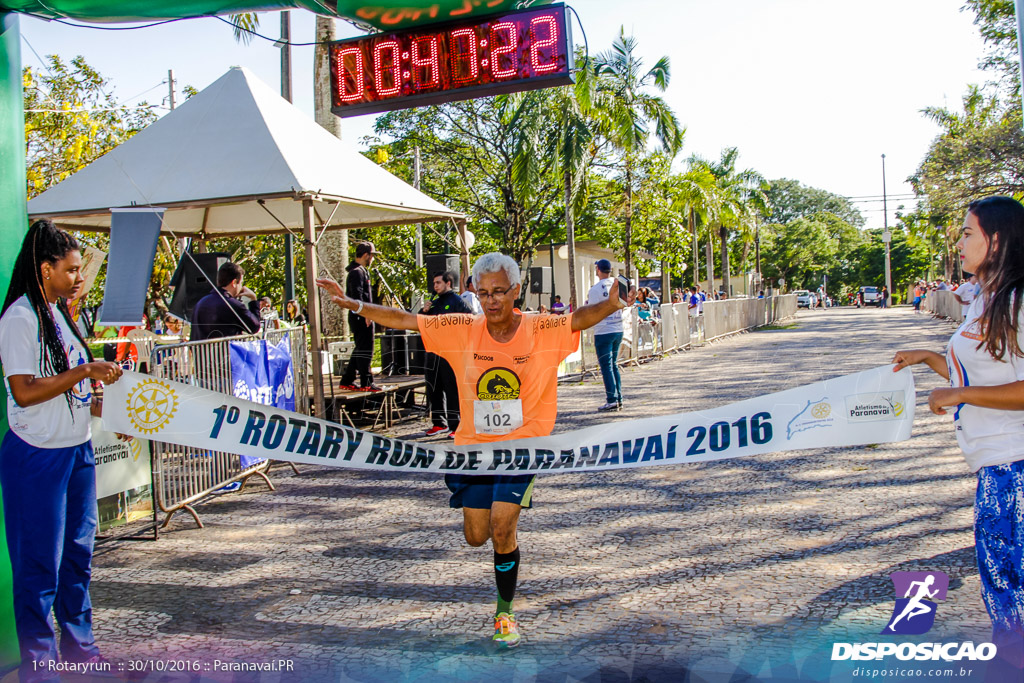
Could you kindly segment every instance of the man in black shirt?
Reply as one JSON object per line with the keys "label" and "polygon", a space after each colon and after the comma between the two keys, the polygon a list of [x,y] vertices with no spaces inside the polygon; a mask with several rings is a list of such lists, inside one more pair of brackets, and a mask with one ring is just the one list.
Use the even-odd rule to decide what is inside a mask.
{"label": "man in black shirt", "polygon": [[[191,341],[234,336],[256,332],[260,327],[257,298],[253,292],[242,284],[244,270],[239,266],[231,262],[226,262],[218,269],[216,289],[201,299],[196,305],[193,311],[191,327]],[[238,298],[243,296],[250,298],[248,306]]]}
{"label": "man in black shirt", "polygon": [[[382,391],[373,382],[370,366],[373,354],[374,342],[374,326],[370,320],[360,315],[355,311],[361,311],[362,305],[354,311],[349,311],[349,325],[355,345],[353,352],[341,378],[341,389],[374,392]],[[360,242],[356,247],[356,259],[347,266],[346,296],[352,300],[367,303],[373,303],[368,269],[375,257],[375,246],[370,242]],[[358,372],[360,385],[355,387],[355,379]]]}
{"label": "man in black shirt", "polygon": [[[434,354],[428,354],[426,361],[426,378],[431,411],[432,427],[426,431],[426,436],[444,436],[458,429],[460,410],[456,377],[449,363],[441,357]],[[428,303],[422,312],[425,315],[440,315],[454,313],[473,313],[468,305],[452,288],[457,276],[450,271],[434,276],[433,289],[437,295],[434,300]]]}

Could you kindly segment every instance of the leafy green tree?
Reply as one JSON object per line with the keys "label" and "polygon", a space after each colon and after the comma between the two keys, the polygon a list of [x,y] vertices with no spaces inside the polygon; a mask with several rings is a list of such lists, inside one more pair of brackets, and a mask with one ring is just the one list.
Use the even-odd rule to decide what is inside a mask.
{"label": "leafy green tree", "polygon": [[963,10],[973,11],[975,15],[974,22],[989,49],[981,64],[983,68],[996,71],[1001,74],[1004,87],[1009,93],[1019,93],[1020,83],[1019,62],[1017,48],[1017,25],[1014,0],[966,0]]}
{"label": "leafy green tree", "polygon": [[630,273],[634,179],[635,169],[646,148],[654,125],[654,134],[668,154],[674,156],[682,147],[685,130],[679,123],[673,111],[663,99],[646,91],[652,86],[663,93],[667,88],[670,76],[670,65],[668,56],[660,58],[651,69],[644,71],[642,60],[635,54],[637,42],[633,36],[626,36],[623,26],[610,51],[600,54],[595,61],[595,70],[598,76],[597,93],[600,131],[620,154],[620,165],[624,178],[624,257],[626,269]]}
{"label": "leafy green tree", "polygon": [[[893,286],[892,296],[898,299],[911,283],[923,277],[930,261],[930,257],[924,244],[913,245],[905,232],[901,229],[893,229],[890,247],[890,268]],[[856,259],[860,264],[860,277],[861,285],[871,285],[881,287],[885,282],[884,260],[885,246],[881,239],[882,229],[866,230],[864,243],[856,250]]]}
{"label": "leafy green tree", "polygon": [[971,85],[962,99],[962,112],[940,107],[927,107],[922,113],[941,127],[941,133],[932,143],[915,174],[909,179],[924,206],[923,211],[910,221],[911,238],[926,241],[932,249],[942,248],[946,275],[952,272],[948,232],[959,224],[969,202],[980,197],[996,194],[1024,196],[1024,135],[1022,129],[1019,64],[1017,49],[1017,26],[1013,0],[966,0],[963,10],[974,12],[975,22],[988,48],[981,66],[1000,73],[1002,77],[996,87]]}
{"label": "leafy green tree", "polygon": [[[663,282],[671,272],[680,273],[686,269],[690,243],[685,214],[685,206],[679,200],[681,177],[671,173],[671,158],[663,154],[656,153],[643,158],[638,166],[637,189],[635,196],[634,232],[635,244],[654,254],[661,266]],[[638,264],[638,271],[644,274],[649,270]]]}
{"label": "leafy green tree", "polygon": [[769,211],[766,217],[766,222],[783,224],[800,217],[806,217],[824,211],[830,212],[856,227],[863,227],[865,221],[859,210],[846,198],[824,190],[803,185],[799,181],[782,178],[769,181],[770,186],[765,192],[769,207]]}
{"label": "leafy green tree", "polygon": [[[27,66],[23,70],[23,101],[25,113],[25,131],[27,182],[26,195],[30,199],[82,169],[135,134],[157,118],[154,108],[144,102],[131,106],[120,106],[111,94],[112,84],[80,56],[67,61],[57,55],[48,55],[46,68],[39,71]],[[158,250],[147,298],[151,304],[164,298],[175,263],[175,256],[166,239]],[[75,235],[83,243],[109,253],[109,238],[106,234],[89,232]],[[104,265],[86,299],[86,306],[97,306],[101,303],[106,274]]]}
{"label": "leafy green tree", "polygon": [[971,86],[963,99],[963,112],[957,112],[942,108],[927,108],[925,114],[942,127],[942,133],[934,140],[916,173],[910,180],[918,196],[927,196],[931,212],[942,217],[943,222],[959,220],[971,200],[993,194],[1021,195],[1024,191],[1024,134],[1019,109],[1005,108],[996,96],[986,96],[978,86]]}
{"label": "leafy green tree", "polygon": [[379,118],[376,127],[377,134],[396,140],[388,147],[394,154],[407,157],[415,145],[421,148],[423,163],[422,191],[471,216],[470,229],[476,233],[481,249],[500,249],[522,262],[531,256],[535,244],[561,234],[559,214],[563,208],[563,170],[559,158],[549,152],[548,141],[557,137],[555,117],[549,116],[555,95],[548,89],[508,96],[489,97],[442,105],[391,112]]}
{"label": "leafy green tree", "polygon": [[912,248],[922,247],[929,256],[928,266],[924,274],[927,280],[932,280],[932,269],[937,268],[948,280],[961,275],[959,259],[955,244],[959,237],[959,222],[947,214],[933,211],[926,197],[913,211],[906,213],[898,212],[897,216],[902,229],[907,233],[908,242]]}
{"label": "leafy green tree", "polygon": [[51,186],[60,182],[123,142],[157,118],[155,111],[145,102],[132,106],[120,106],[112,95],[108,94],[110,83],[79,55],[66,63],[59,55],[48,55],[46,69],[36,71],[29,67],[23,68],[23,97],[25,113],[27,196],[32,198]]}
{"label": "leafy green tree", "polygon": [[785,224],[773,224],[762,240],[762,257],[764,274],[771,281],[783,279],[788,289],[813,288],[820,284],[823,275],[833,262],[838,251],[838,241],[830,232],[830,223],[819,216],[797,218]]}

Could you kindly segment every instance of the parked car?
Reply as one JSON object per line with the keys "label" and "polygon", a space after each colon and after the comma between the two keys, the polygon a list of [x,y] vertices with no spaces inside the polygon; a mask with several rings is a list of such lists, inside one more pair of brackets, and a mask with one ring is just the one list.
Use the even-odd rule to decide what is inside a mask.
{"label": "parked car", "polygon": [[878,287],[872,286],[864,286],[859,288],[859,297],[864,305],[879,306],[881,305],[882,298]]}
{"label": "parked car", "polygon": [[805,308],[811,308],[815,306],[817,302],[817,299],[815,294],[807,290],[797,290],[793,292],[797,295],[797,304],[798,308],[804,307]]}

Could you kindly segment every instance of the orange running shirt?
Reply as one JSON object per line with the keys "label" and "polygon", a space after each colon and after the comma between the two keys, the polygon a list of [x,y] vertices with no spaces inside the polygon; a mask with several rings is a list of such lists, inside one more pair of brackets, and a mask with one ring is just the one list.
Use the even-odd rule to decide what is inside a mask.
{"label": "orange running shirt", "polygon": [[[433,316],[418,315],[418,324],[425,349],[442,357],[449,362],[457,379],[460,404],[460,425],[454,435],[455,445],[483,443],[549,435],[553,428],[557,412],[557,370],[560,362],[579,347],[580,334],[571,330],[572,315],[536,314],[522,314],[522,319],[513,339],[506,343],[496,342],[487,331],[486,318],[482,315],[449,314]],[[509,433],[500,435],[477,433],[474,424],[474,402],[519,398],[522,402],[523,425]]]}

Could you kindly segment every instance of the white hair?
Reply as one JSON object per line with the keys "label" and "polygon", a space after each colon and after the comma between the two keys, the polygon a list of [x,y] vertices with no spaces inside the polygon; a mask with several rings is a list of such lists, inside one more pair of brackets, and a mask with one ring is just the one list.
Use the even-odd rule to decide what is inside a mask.
{"label": "white hair", "polygon": [[490,273],[505,272],[512,287],[521,284],[521,275],[519,265],[509,256],[496,252],[492,252],[484,255],[475,261],[472,270],[472,276],[474,284],[477,284],[481,275]]}

